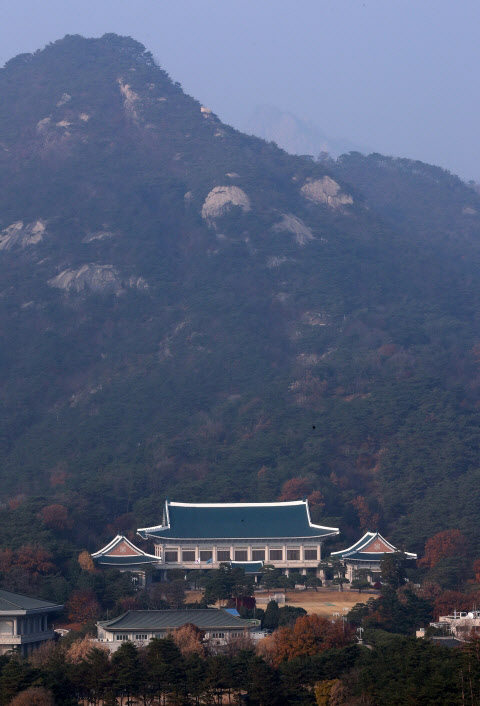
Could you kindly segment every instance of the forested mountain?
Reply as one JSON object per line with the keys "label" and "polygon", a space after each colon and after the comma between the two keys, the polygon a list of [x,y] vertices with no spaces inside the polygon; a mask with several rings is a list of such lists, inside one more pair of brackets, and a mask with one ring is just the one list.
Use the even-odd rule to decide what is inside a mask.
{"label": "forested mountain", "polygon": [[99,40],[70,35],[36,53],[15,57],[0,72],[0,322],[5,339],[0,350],[0,401],[1,545],[16,547],[28,540],[51,546],[93,549],[114,532],[158,522],[164,497],[187,501],[248,501],[311,496],[314,520],[340,525],[347,538],[377,527],[409,551],[421,551],[425,539],[441,529],[459,528],[475,543],[478,539],[480,416],[480,196],[446,171],[416,162],[350,153],[336,161],[316,161],[288,155],[273,144],[237,132],[180,89],[135,40],[107,34]]}

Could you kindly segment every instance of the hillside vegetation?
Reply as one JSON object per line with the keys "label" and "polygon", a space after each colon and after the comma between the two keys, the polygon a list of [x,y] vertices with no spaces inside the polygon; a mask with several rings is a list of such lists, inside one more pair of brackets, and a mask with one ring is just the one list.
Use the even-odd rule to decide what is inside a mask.
{"label": "hillside vegetation", "polygon": [[289,156],[273,144],[236,132],[174,83],[138,42],[107,34],[99,40],[70,35],[32,55],[19,55],[0,71],[0,319],[5,341],[0,350],[0,545],[14,548],[37,542],[67,561],[79,548],[96,549],[115,532],[159,522],[164,497],[187,501],[262,501],[310,496],[314,521],[342,527],[342,545],[364,529],[379,529],[409,551],[422,551],[425,540],[439,530],[459,529],[470,539],[472,555],[478,538],[480,417],[480,196],[446,171],[417,162],[351,153],[334,161]]}

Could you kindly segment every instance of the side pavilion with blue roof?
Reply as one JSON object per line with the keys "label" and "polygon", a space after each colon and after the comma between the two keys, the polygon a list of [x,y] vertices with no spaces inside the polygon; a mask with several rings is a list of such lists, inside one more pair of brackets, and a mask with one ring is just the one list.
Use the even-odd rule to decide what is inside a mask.
{"label": "side pavilion with blue roof", "polygon": [[334,558],[341,559],[346,569],[346,577],[351,582],[357,578],[360,570],[365,570],[369,572],[369,580],[374,583],[381,578],[380,564],[385,554],[402,552],[408,559],[416,559],[417,555],[414,553],[402,551],[386,540],[380,533],[367,531],[362,538],[350,547],[346,549],[334,552],[330,555]]}
{"label": "side pavilion with blue roof", "polygon": [[173,502],[167,500],[164,507],[162,524],[136,530],[142,538],[152,540],[155,546],[155,554],[165,570],[176,568],[190,569],[218,568],[221,563],[243,564],[266,563],[281,569],[286,574],[295,571],[319,575],[318,563],[321,559],[321,546],[324,540],[339,533],[338,528],[322,526],[312,523],[307,500],[299,501],[268,503],[216,503],[200,504]]}
{"label": "side pavilion with blue roof", "polygon": [[123,535],[118,535],[106,545],[106,546],[91,555],[96,565],[106,568],[115,568],[121,571],[128,571],[137,574],[141,586],[145,585],[146,581],[146,575],[145,570],[148,565],[154,568],[160,563],[158,557],[147,553],[137,547]]}

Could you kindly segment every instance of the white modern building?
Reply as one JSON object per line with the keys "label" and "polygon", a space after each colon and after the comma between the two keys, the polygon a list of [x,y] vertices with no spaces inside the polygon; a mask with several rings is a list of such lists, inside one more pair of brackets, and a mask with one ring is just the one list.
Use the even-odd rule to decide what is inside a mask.
{"label": "white modern building", "polygon": [[113,620],[97,622],[97,640],[107,646],[110,651],[115,651],[125,641],[130,641],[139,646],[147,645],[154,638],[162,639],[173,633],[180,628],[187,624],[193,624],[202,631],[204,641],[213,644],[224,645],[230,640],[234,640],[247,635],[251,635],[260,630],[260,621],[243,619],[225,609],[209,608],[207,609],[155,610],[129,611]]}
{"label": "white modern building", "polygon": [[0,655],[13,650],[25,657],[47,640],[53,639],[56,635],[48,622],[52,614],[63,609],[63,605],[58,605],[41,600],[3,590],[0,590]]}

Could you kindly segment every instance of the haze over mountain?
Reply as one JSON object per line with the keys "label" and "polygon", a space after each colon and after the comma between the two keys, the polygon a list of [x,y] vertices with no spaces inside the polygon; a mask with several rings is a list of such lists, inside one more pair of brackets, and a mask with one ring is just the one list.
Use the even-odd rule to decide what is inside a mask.
{"label": "haze over mountain", "polygon": [[65,505],[75,523],[69,541],[91,549],[112,531],[158,522],[164,497],[190,501],[239,501],[311,496],[313,520],[340,525],[347,536],[377,526],[414,552],[436,530],[457,526],[477,538],[480,419],[479,331],[480,196],[444,170],[417,162],[356,153],[320,162],[290,155],[273,145],[234,130],[182,90],[135,40],[110,34],[95,40],[70,35],[36,53],[16,56],[0,72],[0,324],[9,337],[0,352],[0,450],[2,543],[16,544],[27,531],[46,543],[54,540],[36,515],[44,504]]}
{"label": "haze over mountain", "polygon": [[259,105],[254,111],[245,125],[245,132],[275,143],[284,150],[292,154],[317,156],[322,152],[327,152],[333,157],[337,157],[341,154],[354,150],[364,152],[368,151],[346,139],[329,137],[317,126],[313,123],[304,121],[287,111],[282,111],[274,106],[266,105]]}

